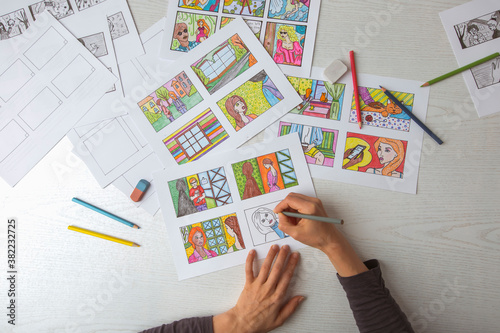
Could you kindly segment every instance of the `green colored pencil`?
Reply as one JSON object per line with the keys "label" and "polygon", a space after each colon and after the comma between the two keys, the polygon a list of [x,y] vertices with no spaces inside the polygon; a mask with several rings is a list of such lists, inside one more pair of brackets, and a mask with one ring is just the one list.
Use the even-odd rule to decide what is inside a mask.
{"label": "green colored pencil", "polygon": [[313,220],[317,220],[317,221],[330,223],[337,224],[344,224],[344,220],[326,217],[305,214],[290,212],[286,211],[282,211],[281,213],[287,216],[291,217],[308,219]]}
{"label": "green colored pencil", "polygon": [[466,65],[448,73],[431,80],[423,84],[421,87],[425,87],[435,83],[441,81],[454,75],[457,74],[474,67],[485,62],[493,59],[499,56],[500,56],[500,52],[497,52],[493,54],[484,58],[478,60],[470,64]]}

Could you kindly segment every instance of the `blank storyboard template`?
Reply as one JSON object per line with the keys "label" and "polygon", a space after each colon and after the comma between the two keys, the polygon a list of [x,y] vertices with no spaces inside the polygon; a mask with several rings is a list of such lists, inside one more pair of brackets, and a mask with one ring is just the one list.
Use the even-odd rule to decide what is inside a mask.
{"label": "blank storyboard template", "polygon": [[110,71],[60,24],[49,13],[39,15],[37,21],[22,36],[12,41],[3,41],[0,50],[1,58],[5,59],[0,66],[0,143],[0,176],[12,187],[30,171],[49,151],[105,93],[117,80]]}
{"label": "blank storyboard template", "polygon": [[227,0],[223,1],[215,0],[171,0],[169,4],[166,25],[166,31],[162,45],[161,56],[172,60],[180,58],[206,40],[216,32],[238,17],[242,17],[263,45],[268,53],[280,67],[285,74],[300,76],[308,76],[311,69],[321,0]]}
{"label": "blank storyboard template", "polygon": [[428,106],[429,88],[420,88],[421,82],[360,74],[358,76],[362,122],[362,130],[358,126],[353,94],[352,80],[349,72],[335,84],[322,79],[323,68],[313,67],[311,77],[302,78],[289,76],[288,78],[303,100],[300,104],[266,130],[266,140],[292,133],[298,133],[312,177],[337,181],[383,189],[415,194],[417,189],[418,174],[424,131],[396,106],[392,104],[386,95],[378,88],[380,84],[389,90],[411,111],[421,120],[425,121]]}
{"label": "blank storyboard template", "polygon": [[[214,152],[235,149],[264,129],[299,103],[301,99],[242,19],[237,19],[208,40],[164,71],[156,71],[154,81],[143,82],[132,89],[127,95],[129,113],[145,136],[165,167],[180,165],[202,158]],[[151,63],[148,67],[157,68],[157,64]]]}
{"label": "blank storyboard template", "polygon": [[79,17],[84,13],[91,13],[99,18],[104,14],[106,15],[109,28],[113,41],[117,57],[118,63],[126,62],[144,53],[134,21],[126,0],[65,0],[47,1],[25,0],[17,0],[15,1],[3,1],[0,16],[0,24],[3,24],[4,30],[1,34],[1,39],[9,39],[23,34],[37,19],[38,15],[46,11],[50,13],[64,25],[67,18],[71,17],[72,19],[79,20],[82,25],[92,24],[83,17]]}
{"label": "blank storyboard template", "polygon": [[298,137],[294,134],[287,137],[276,138],[272,141],[244,147],[227,153],[216,154],[205,160],[188,164],[185,168],[174,168],[156,173],[154,177],[178,275],[180,280],[198,276],[244,263],[250,249],[256,249],[258,258],[263,258],[273,244],[283,245],[287,244],[294,250],[306,246],[279,230],[279,218],[272,210],[289,192],[297,192],[310,196],[315,196],[315,190],[306,164]]}
{"label": "blank storyboard template", "polygon": [[[496,0],[480,0],[467,3],[440,13],[440,17],[457,60],[459,66],[463,66],[494,53],[500,51],[500,2]],[[463,72],[463,76],[479,116],[485,116],[500,112],[500,56]]]}

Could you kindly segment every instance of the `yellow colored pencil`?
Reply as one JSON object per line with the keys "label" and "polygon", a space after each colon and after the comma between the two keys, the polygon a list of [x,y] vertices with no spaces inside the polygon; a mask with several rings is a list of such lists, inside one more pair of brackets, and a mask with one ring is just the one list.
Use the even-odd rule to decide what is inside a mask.
{"label": "yellow colored pencil", "polygon": [[135,247],[139,247],[141,246],[133,242],[125,240],[115,237],[107,235],[97,232],[78,227],[74,226],[68,226],[68,229],[74,231],[82,233],[96,237],[111,241],[130,246]]}

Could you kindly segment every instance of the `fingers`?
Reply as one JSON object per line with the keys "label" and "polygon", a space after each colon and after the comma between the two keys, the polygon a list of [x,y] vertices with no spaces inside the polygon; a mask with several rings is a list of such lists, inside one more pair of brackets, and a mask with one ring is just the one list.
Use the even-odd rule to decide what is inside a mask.
{"label": "fingers", "polygon": [[[321,204],[321,201],[319,199],[303,195],[304,194],[296,193],[292,192],[287,195],[288,196],[276,206],[274,210],[275,213],[279,213],[290,208],[298,211],[302,213],[309,214],[314,213],[311,211],[307,211],[307,208],[311,208],[315,205]],[[313,205],[310,204],[313,203]]]}
{"label": "fingers", "polygon": [[288,245],[284,245],[279,252],[278,256],[273,266],[270,274],[268,278],[266,283],[272,288],[274,288],[278,282],[282,275],[282,271],[289,253],[290,252],[290,248]]}
{"label": "fingers", "polygon": [[246,276],[246,282],[248,283],[252,283],[254,279],[253,265],[256,253],[256,251],[252,249],[249,253],[246,260],[245,270]]}
{"label": "fingers", "polygon": [[279,250],[279,246],[277,245],[272,245],[265,259],[257,278],[262,284],[266,281],[274,259]]}
{"label": "fingers", "polygon": [[285,269],[281,275],[279,280],[277,284],[276,291],[279,294],[284,295],[286,292],[289,286],[291,280],[293,276],[298,263],[300,258],[300,254],[297,252],[293,252],[290,256],[287,264]]}
{"label": "fingers", "polygon": [[276,319],[276,327],[281,326],[296,310],[298,306],[305,298],[302,296],[296,296],[292,298],[283,306],[283,307],[280,311]]}

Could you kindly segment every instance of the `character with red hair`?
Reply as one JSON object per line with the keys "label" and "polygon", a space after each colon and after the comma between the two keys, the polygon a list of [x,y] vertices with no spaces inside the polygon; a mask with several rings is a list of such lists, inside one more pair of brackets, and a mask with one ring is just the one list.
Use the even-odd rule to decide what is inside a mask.
{"label": "character with red hair", "polygon": [[396,171],[397,168],[401,165],[404,160],[405,156],[405,152],[403,143],[399,140],[384,138],[378,138],[374,145],[380,162],[383,166],[382,168],[370,168],[366,170],[367,173],[371,173],[399,178],[403,178],[403,173]]}
{"label": "character with red hair", "polygon": [[202,228],[198,227],[193,227],[190,232],[188,238],[189,243],[190,243],[194,250],[193,254],[188,258],[188,263],[192,263],[217,256],[217,253],[213,251],[206,248],[205,247],[206,240],[206,236]]}

